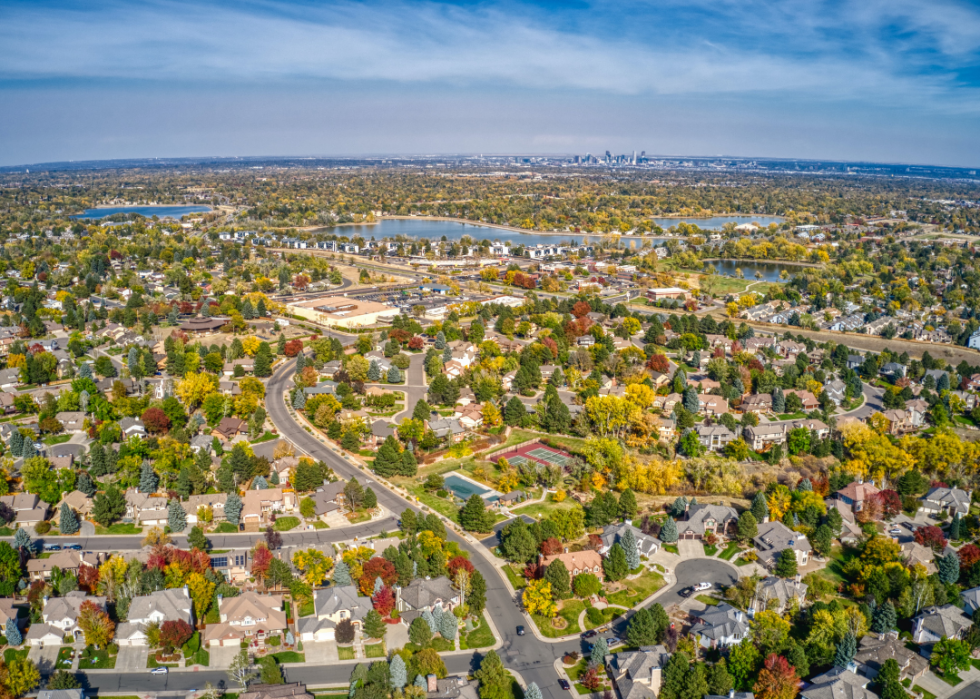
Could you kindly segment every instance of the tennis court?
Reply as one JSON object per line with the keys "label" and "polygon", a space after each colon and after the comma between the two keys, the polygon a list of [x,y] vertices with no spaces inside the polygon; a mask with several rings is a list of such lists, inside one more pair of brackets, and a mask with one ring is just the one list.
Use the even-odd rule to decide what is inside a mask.
{"label": "tennis court", "polygon": [[494,454],[492,459],[495,463],[502,458],[506,459],[509,465],[515,467],[529,463],[534,463],[540,466],[555,465],[565,468],[574,458],[571,454],[543,445],[538,441],[501,454]]}
{"label": "tennis court", "polygon": [[566,465],[570,461],[570,457],[564,454],[558,453],[543,448],[539,448],[528,452],[528,456],[532,457],[536,459],[545,461],[551,464],[562,466]]}
{"label": "tennis court", "polygon": [[518,454],[511,457],[507,459],[509,465],[515,467],[531,462],[531,460],[522,456]]}

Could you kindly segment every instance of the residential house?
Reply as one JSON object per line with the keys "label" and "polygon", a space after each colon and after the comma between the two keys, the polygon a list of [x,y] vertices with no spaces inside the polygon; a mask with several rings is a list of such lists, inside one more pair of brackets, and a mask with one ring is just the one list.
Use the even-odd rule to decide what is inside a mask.
{"label": "residential house", "polygon": [[743,412],[766,413],[772,411],[772,398],[771,394],[764,393],[760,394],[753,394],[748,396],[743,399],[740,406]]}
{"label": "residential house", "polygon": [[209,554],[212,569],[224,575],[230,582],[235,583],[243,582],[251,576],[251,549],[238,549],[220,553]]}
{"label": "residential house", "polygon": [[43,624],[60,630],[62,636],[72,636],[78,639],[83,634],[78,625],[78,618],[83,602],[91,602],[101,609],[105,609],[106,597],[89,596],[85,591],[73,591],[62,597],[52,598],[45,598],[42,612]]}
{"label": "residential house", "polygon": [[905,642],[899,639],[897,631],[886,634],[867,634],[861,639],[857,653],[854,658],[859,673],[870,679],[876,678],[882,667],[887,660],[895,660],[899,667],[901,680],[908,679],[914,681],[920,678],[929,668],[929,663],[922,655],[906,647]]}
{"label": "residential house", "polygon": [[323,641],[335,641],[335,633],[336,625],[345,619],[350,620],[357,627],[361,626],[364,618],[373,607],[371,599],[360,595],[356,585],[346,585],[314,590],[314,615],[298,618],[297,631],[302,642]]}
{"label": "residential house", "polygon": [[803,410],[807,412],[819,409],[819,402],[815,396],[810,391],[793,389],[787,389],[784,393],[785,397],[794,394],[798,396],[802,402]]}
{"label": "residential house", "polygon": [[726,602],[722,602],[716,606],[709,606],[701,611],[693,611],[689,613],[693,621],[692,627],[690,632],[692,636],[698,639],[701,646],[707,648],[729,647],[738,643],[749,635],[749,624],[745,614]]}
{"label": "residential house", "polygon": [[86,417],[85,412],[75,411],[65,411],[56,414],[55,419],[62,424],[65,431],[71,433],[79,433],[85,431],[84,424]]}
{"label": "residential house", "polygon": [[478,404],[471,404],[456,410],[454,416],[459,422],[461,426],[471,431],[475,430],[483,425],[483,420],[482,407]]}
{"label": "residential house", "polygon": [[223,418],[211,433],[212,437],[216,437],[221,441],[227,443],[233,441],[240,435],[246,434],[248,430],[248,426],[246,421],[235,417],[230,416]]}
{"label": "residential house", "polygon": [[738,520],[738,513],[731,507],[719,505],[699,504],[689,508],[684,520],[676,522],[679,538],[686,539],[701,539],[710,534],[726,537],[733,532]]}
{"label": "residential house", "polygon": [[105,555],[101,553],[85,552],[63,550],[51,554],[49,558],[33,558],[27,561],[27,571],[31,580],[49,580],[52,571],[56,566],[63,572],[70,572],[77,577],[80,569],[84,567],[98,567],[104,561]]}
{"label": "residential house", "polygon": [[862,510],[866,500],[873,496],[877,495],[880,491],[872,482],[854,481],[837,491],[834,495],[834,499],[839,501],[850,507],[853,512],[858,512]]}
{"label": "residential house", "polygon": [[943,638],[961,639],[966,630],[971,626],[972,620],[958,607],[952,604],[937,607],[929,607],[918,614],[913,620],[912,640],[918,644],[930,647]]}
{"label": "residential house", "polygon": [[826,673],[812,679],[811,684],[800,692],[801,699],[878,699],[878,696],[867,689],[870,678],[858,676],[847,668],[835,667]]}
{"label": "residential house", "polygon": [[449,439],[451,443],[456,443],[461,441],[465,438],[467,431],[458,420],[451,418],[437,419],[428,421],[428,426],[439,439]]}
{"label": "residential house", "polygon": [[198,512],[202,508],[206,509],[210,508],[214,522],[225,520],[224,508],[227,497],[226,493],[214,493],[210,494],[192,495],[188,497],[187,501],[181,504],[186,514],[188,525],[195,525],[199,523]]}
{"label": "residential house", "polygon": [[14,510],[16,523],[22,526],[32,526],[46,519],[48,514],[48,505],[40,500],[36,494],[23,492],[10,495],[0,496],[0,502]]}
{"label": "residential house", "polygon": [[721,396],[706,394],[699,394],[698,398],[699,402],[699,412],[703,413],[708,416],[717,416],[729,412],[728,401]]}
{"label": "residential house", "polygon": [[659,695],[662,683],[662,675],[670,656],[664,645],[642,646],[637,650],[610,654],[605,657],[605,666],[620,699],[656,699]]}
{"label": "residential house", "polygon": [[780,445],[786,442],[788,430],[788,425],[784,422],[769,422],[743,428],[743,437],[747,444],[754,450],[758,452],[762,452],[774,445]]}
{"label": "residential house", "polygon": [[628,530],[632,531],[638,550],[641,555],[649,557],[656,553],[661,545],[660,540],[655,537],[645,534],[629,522],[606,525],[601,535],[602,545],[599,551],[600,555],[605,555],[614,543],[618,543]]}
{"label": "residential house", "polygon": [[286,614],[282,608],[283,603],[281,596],[263,595],[253,591],[247,591],[235,597],[225,598],[219,595],[218,599],[220,623],[207,625],[204,634],[204,643],[209,646],[238,646],[242,641],[264,644],[269,637],[282,634],[287,628]]}
{"label": "residential house", "polygon": [[889,433],[893,435],[902,435],[914,430],[910,420],[906,411],[895,409],[883,411],[883,416],[888,420],[889,428]]}
{"label": "residential house", "polygon": [[77,489],[64,495],[61,501],[55,506],[56,510],[60,511],[62,505],[66,505],[82,518],[86,518],[91,514],[93,503],[92,498]]}
{"label": "residential house", "polygon": [[316,490],[311,496],[315,506],[315,513],[317,517],[324,518],[330,513],[335,511],[339,511],[344,498],[344,489],[346,482],[342,480],[325,483]]}
{"label": "residential house", "polygon": [[259,527],[269,521],[269,517],[274,513],[294,512],[296,508],[296,495],[294,491],[281,488],[269,488],[258,490],[249,490],[245,494],[242,512],[242,521],[247,531],[258,531]]}
{"label": "residential house", "polygon": [[762,580],[757,586],[755,595],[749,609],[751,615],[763,611],[771,610],[781,614],[785,611],[792,608],[801,608],[805,602],[808,585],[797,580],[790,580],[775,576],[771,576]]}
{"label": "residential house", "polygon": [[854,543],[858,541],[863,534],[861,527],[856,521],[855,515],[851,506],[835,498],[827,498],[823,501],[828,509],[828,513],[831,508],[837,509],[842,519],[842,529],[839,538],[842,543]]}
{"label": "residential house", "polygon": [[461,602],[459,594],[453,587],[449,579],[443,575],[435,578],[417,578],[404,587],[396,586],[397,608],[405,622],[410,624],[413,619],[425,611],[431,611],[437,606],[448,613]]}
{"label": "residential house", "polygon": [[370,448],[378,448],[390,436],[396,436],[394,424],[383,420],[377,420],[371,424],[371,431],[365,439],[365,444]]}
{"label": "residential house", "polygon": [[597,551],[591,550],[585,550],[578,552],[568,552],[547,556],[541,555],[539,561],[542,566],[546,567],[555,561],[561,561],[566,567],[572,577],[579,574],[588,572],[591,573],[601,574],[602,570],[602,557]]}
{"label": "residential house", "polygon": [[147,630],[151,624],[162,624],[167,621],[184,621],[190,625],[194,623],[191,600],[187,586],[152,592],[148,595],[134,597],[131,602],[128,614],[127,622],[119,624],[116,630],[115,641],[121,646],[144,646],[149,644]]}
{"label": "residential house", "polygon": [[758,557],[758,562],[771,570],[775,567],[783,551],[788,549],[794,551],[798,565],[802,566],[808,564],[811,547],[805,535],[791,530],[779,521],[759,523],[757,536],[753,540]]}
{"label": "residential house", "polygon": [[163,527],[168,525],[169,519],[169,512],[165,498],[154,498],[150,503],[157,506],[156,509],[141,509],[134,520],[141,526],[156,527]]}
{"label": "residential house", "polygon": [[941,512],[946,512],[951,516],[958,513],[962,516],[969,514],[972,491],[965,491],[958,488],[934,487],[920,499],[921,503],[920,510],[928,514],[937,514]]}
{"label": "residential house", "polygon": [[824,385],[824,392],[835,405],[840,406],[845,399],[846,385],[840,378],[835,378]]}
{"label": "residential house", "polygon": [[735,434],[725,426],[721,424],[708,425],[699,424],[694,429],[702,446],[706,449],[712,451],[720,451],[732,441],[736,439]]}
{"label": "residential house", "polygon": [[129,437],[136,436],[142,438],[146,437],[146,429],[141,419],[133,417],[126,417],[119,421],[119,425],[122,432],[123,441]]}

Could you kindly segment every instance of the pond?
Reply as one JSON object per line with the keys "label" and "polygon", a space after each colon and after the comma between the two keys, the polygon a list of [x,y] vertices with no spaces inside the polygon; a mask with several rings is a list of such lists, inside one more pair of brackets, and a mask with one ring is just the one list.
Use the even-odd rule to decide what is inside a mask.
{"label": "pond", "polygon": [[178,218],[189,214],[210,212],[212,207],[200,205],[189,205],[185,206],[135,206],[107,207],[88,209],[81,214],[71,217],[78,219],[89,219],[96,220],[120,213],[135,213],[149,218],[155,216],[162,218],[167,217]]}
{"label": "pond", "polygon": [[[715,260],[704,264],[705,270],[710,265],[714,267],[716,274],[731,277],[736,276],[736,269],[740,269],[744,278],[751,281],[756,279],[756,273],[761,274],[759,281],[774,282],[787,281],[796,275],[806,271],[807,267],[782,263],[727,260]],[[788,276],[785,280],[780,277],[783,270],[787,272]]]}

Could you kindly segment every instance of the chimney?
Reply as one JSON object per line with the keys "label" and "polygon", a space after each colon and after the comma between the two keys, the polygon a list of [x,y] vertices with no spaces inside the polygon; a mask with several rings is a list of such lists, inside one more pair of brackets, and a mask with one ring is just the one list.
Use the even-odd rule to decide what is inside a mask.
{"label": "chimney", "polygon": [[735,695],[735,691],[734,689],[730,689],[728,695],[729,699],[733,699]]}
{"label": "chimney", "polygon": [[437,680],[437,676],[434,674],[429,674],[427,677],[427,692],[434,692],[438,691]]}

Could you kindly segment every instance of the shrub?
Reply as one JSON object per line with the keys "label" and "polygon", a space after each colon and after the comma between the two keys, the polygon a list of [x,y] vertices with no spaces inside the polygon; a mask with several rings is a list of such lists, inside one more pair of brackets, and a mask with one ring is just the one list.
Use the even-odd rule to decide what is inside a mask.
{"label": "shrub", "polygon": [[589,621],[594,625],[601,624],[604,620],[604,616],[600,610],[594,607],[588,607],[586,615]]}
{"label": "shrub", "polygon": [[51,529],[51,523],[47,521],[42,521],[37,524],[34,529],[37,534],[47,534]]}

